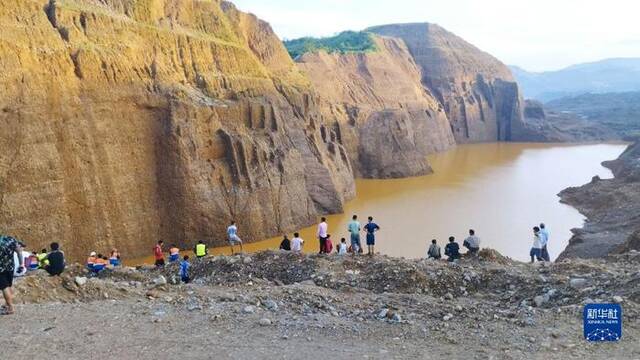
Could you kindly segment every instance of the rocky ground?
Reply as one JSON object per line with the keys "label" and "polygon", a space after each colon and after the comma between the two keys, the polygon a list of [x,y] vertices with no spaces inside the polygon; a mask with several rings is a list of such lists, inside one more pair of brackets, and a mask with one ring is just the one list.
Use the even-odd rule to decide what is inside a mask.
{"label": "rocky ground", "polygon": [[564,252],[560,255],[560,259],[570,257],[593,258],[603,257],[611,253],[622,253],[633,249],[640,250],[640,143],[634,143],[618,159],[603,163],[610,168],[614,175],[614,179],[601,179],[595,176],[590,183],[583,186],[567,189],[560,193],[562,201],[576,208],[588,218],[583,228],[573,230],[574,235]]}
{"label": "rocky ground", "polygon": [[[264,358],[309,359],[328,357],[338,359],[367,358],[372,359],[415,358],[515,359],[640,358],[640,270],[640,253],[634,251],[600,260],[567,260],[553,264],[523,264],[486,249],[478,259],[463,259],[459,264],[422,260],[408,260],[385,257],[350,257],[302,255],[271,251],[250,255],[212,257],[193,263],[194,283],[187,285],[177,284],[175,264],[163,270],[126,268],[106,272],[96,278],[89,278],[82,267],[73,267],[60,278],[51,278],[39,272],[18,280],[15,288],[19,305],[17,315],[0,317],[0,346],[4,352],[29,357],[52,354],[57,358],[86,358],[87,354],[100,354],[119,359],[220,358],[260,359]],[[582,338],[582,305],[588,302],[621,302],[624,310],[624,339],[616,344],[588,344]]]}

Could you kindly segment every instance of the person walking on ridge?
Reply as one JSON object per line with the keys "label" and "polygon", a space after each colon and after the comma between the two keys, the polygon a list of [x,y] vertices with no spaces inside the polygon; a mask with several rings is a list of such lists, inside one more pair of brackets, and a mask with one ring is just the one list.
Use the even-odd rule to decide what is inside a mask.
{"label": "person walking on ridge", "polygon": [[368,219],[368,223],[363,227],[366,232],[366,242],[368,247],[368,251],[367,255],[372,256],[375,254],[375,233],[381,229],[377,224],[373,222],[373,217],[369,215]]}
{"label": "person walking on ridge", "polygon": [[439,245],[437,245],[437,240],[433,239],[427,253],[427,258],[429,259],[433,259],[437,260],[441,259],[441,249]]}
{"label": "person walking on ridge", "polygon": [[450,262],[454,262],[460,258],[459,248],[460,250],[459,244],[455,241],[455,237],[451,236],[450,238],[449,236],[449,243],[446,245],[445,250],[445,255],[448,256],[448,261]]}
{"label": "person walking on ridge", "polygon": [[540,235],[540,228],[536,226],[533,229],[534,234],[533,243],[532,247],[530,251],[531,263],[534,264],[536,258],[539,262],[543,261],[542,254],[542,239]]}
{"label": "person walking on ridge", "polygon": [[360,234],[361,228],[360,223],[357,219],[357,215],[353,215],[352,220],[348,225],[348,232],[350,233],[350,237],[352,250],[354,255],[357,253],[361,253],[362,251],[360,239]]}
{"label": "person walking on ridge", "polygon": [[317,237],[319,241],[319,248],[320,246],[319,254],[326,253],[326,244],[325,244],[328,234],[328,225],[325,217],[322,217],[317,229]]}
{"label": "person walking on ridge", "polygon": [[549,237],[550,235],[544,223],[540,223],[540,235],[542,242],[542,252],[541,256],[545,261],[550,262],[550,256],[547,248],[549,241]]}
{"label": "person walking on ridge", "polygon": [[233,220],[227,229],[227,233],[228,239],[231,249],[232,256],[234,253],[234,245],[238,244],[240,247],[240,251],[242,254],[243,250],[243,243],[241,239],[238,235],[238,229],[235,222]]}
{"label": "person walking on ridge", "polygon": [[12,237],[0,235],[0,290],[2,293],[6,304],[0,312],[1,315],[9,315],[14,314],[15,310],[13,302],[13,290],[12,290],[14,274],[14,269],[16,265],[14,262],[14,253],[18,253],[18,273],[24,273],[24,262],[22,254],[22,248],[17,240]]}

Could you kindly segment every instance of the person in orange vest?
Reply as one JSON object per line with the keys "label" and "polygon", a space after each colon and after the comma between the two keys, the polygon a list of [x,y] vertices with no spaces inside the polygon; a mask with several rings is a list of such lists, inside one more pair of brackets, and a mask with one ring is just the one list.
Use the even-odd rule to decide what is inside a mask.
{"label": "person in orange vest", "polygon": [[179,252],[180,252],[179,248],[176,247],[176,245],[172,245],[170,249],[169,250],[169,261],[170,263],[177,262],[179,259]]}
{"label": "person in orange vest", "polygon": [[94,273],[98,273],[106,268],[106,267],[108,263],[108,259],[100,254],[98,254],[94,262],[93,269]]}
{"label": "person in orange vest", "polygon": [[86,265],[88,269],[93,271],[95,263],[97,259],[96,256],[96,252],[92,251],[90,254],[90,256],[88,257]]}

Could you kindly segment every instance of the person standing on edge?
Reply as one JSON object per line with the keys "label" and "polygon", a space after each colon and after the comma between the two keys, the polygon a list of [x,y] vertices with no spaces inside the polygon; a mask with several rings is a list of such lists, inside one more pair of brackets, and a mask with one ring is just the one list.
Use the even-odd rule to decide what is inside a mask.
{"label": "person standing on edge", "polygon": [[156,267],[163,267],[165,264],[165,260],[164,258],[162,246],[163,246],[163,241],[159,240],[154,248],[154,252],[155,264]]}
{"label": "person standing on edge", "polygon": [[460,249],[459,245],[456,241],[455,243],[455,239],[453,236],[449,237],[449,243],[446,245],[445,250],[445,255],[448,256],[448,260],[449,262],[453,262],[460,258],[460,256],[459,249]]}
{"label": "person standing on edge", "polygon": [[354,256],[357,253],[361,253],[362,251],[360,239],[360,235],[361,227],[359,221],[357,221],[357,215],[353,215],[352,220],[348,225],[348,230],[350,234],[351,245]]}
{"label": "person standing on edge", "polygon": [[366,232],[366,242],[368,247],[368,251],[367,255],[372,256],[375,254],[375,233],[381,229],[377,224],[373,222],[373,217],[369,216],[368,219],[368,223],[363,227]]}
{"label": "person standing on edge", "polygon": [[325,217],[322,217],[317,229],[317,236],[319,240],[320,254],[325,253],[326,253],[326,245],[325,243],[327,238],[328,232],[328,225]]}
{"label": "person standing on edge", "polygon": [[15,311],[13,303],[13,293],[12,289],[14,274],[15,263],[14,262],[14,253],[18,253],[18,269],[21,274],[24,270],[24,263],[22,255],[22,248],[16,239],[12,237],[0,235],[0,290],[2,293],[6,304],[2,309],[1,315],[12,315]]}
{"label": "person standing on edge", "polygon": [[475,231],[471,228],[469,231],[469,237],[464,240],[463,245],[464,246],[468,249],[469,254],[476,256],[477,256],[480,248],[480,239],[479,237],[475,235]]}
{"label": "person standing on edge", "polygon": [[238,235],[237,236],[238,230],[235,221],[232,221],[230,225],[227,229],[228,240],[231,248],[231,252],[233,256],[234,252],[234,245],[239,243],[240,247],[240,252],[243,252],[243,245],[242,241]]}
{"label": "person standing on edge", "polygon": [[542,242],[542,252],[541,256],[545,261],[550,262],[550,256],[547,247],[549,240],[549,233],[544,223],[541,223],[540,226],[540,234],[539,232]]}
{"label": "person standing on edge", "polygon": [[540,228],[536,226],[536,227],[533,228],[534,236],[533,243],[532,247],[530,251],[531,262],[532,264],[535,262],[534,258],[538,260],[539,262],[543,261],[542,254],[542,239],[540,235]]}
{"label": "person standing on edge", "polygon": [[196,245],[194,249],[194,252],[197,258],[200,259],[208,255],[208,250],[206,246],[202,240],[200,240]]}
{"label": "person standing on edge", "polygon": [[441,249],[439,245],[437,245],[437,240],[433,239],[427,253],[427,258],[429,259],[433,259],[437,260],[441,259]]}

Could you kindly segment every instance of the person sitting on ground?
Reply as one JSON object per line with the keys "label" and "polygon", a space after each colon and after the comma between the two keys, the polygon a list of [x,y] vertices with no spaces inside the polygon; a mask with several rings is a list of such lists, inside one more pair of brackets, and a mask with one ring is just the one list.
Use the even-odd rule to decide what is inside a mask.
{"label": "person sitting on ground", "polygon": [[341,238],[341,241],[337,248],[338,254],[341,255],[346,255],[348,251],[348,247],[346,243],[346,239],[345,238]]}
{"label": "person sitting on ground", "polygon": [[368,251],[367,255],[372,256],[375,254],[375,233],[381,229],[377,224],[373,222],[373,217],[369,216],[368,219],[368,223],[363,227],[366,232],[366,242],[368,247]]}
{"label": "person sitting on ground", "polygon": [[40,253],[37,254],[37,255],[39,262],[39,268],[44,269],[48,264],[49,266],[49,262],[46,258],[48,253],[46,249],[42,249]]}
{"label": "person sitting on ground", "polygon": [[448,260],[449,262],[453,262],[460,258],[460,254],[459,252],[460,248],[458,243],[456,242],[455,241],[455,237],[451,236],[450,238],[449,236],[449,243],[446,245],[445,250],[445,255],[448,256]]}
{"label": "person sitting on ground", "polygon": [[291,242],[286,234],[284,236],[279,248],[281,250],[287,251],[291,251]]}
{"label": "person sitting on ground", "polygon": [[93,264],[92,271],[97,274],[98,273],[105,269],[108,263],[108,261],[106,261],[106,256],[105,258],[102,254],[98,254],[95,259],[94,263]]}
{"label": "person sitting on ground", "polygon": [[463,243],[463,246],[467,248],[468,249],[468,253],[471,255],[477,256],[478,253],[480,249],[480,238],[475,235],[475,231],[471,228],[469,231],[469,237],[466,238]]}
{"label": "person sitting on ground", "polygon": [[540,231],[539,234],[541,238],[542,244],[541,257],[542,257],[544,261],[550,262],[550,257],[547,246],[549,242],[549,237],[550,235],[546,226],[544,223],[541,223],[539,227],[540,227]]}
{"label": "person sitting on ground", "polygon": [[159,240],[155,246],[153,252],[154,252],[155,264],[156,267],[163,267],[165,264],[165,260],[164,258],[162,246],[163,246],[163,241]]}
{"label": "person sitting on ground", "polygon": [[303,247],[304,243],[304,241],[300,236],[298,232],[294,233],[294,238],[292,239],[292,243],[291,247],[293,252],[298,253],[298,254],[302,252]]}
{"label": "person sitting on ground", "polygon": [[65,263],[65,259],[63,251],[60,250],[60,246],[56,241],[50,244],[51,251],[46,258],[50,265],[46,265],[44,269],[52,276],[58,276],[62,274],[65,269],[66,264]]}
{"label": "person sitting on ground", "polygon": [[86,265],[88,269],[93,271],[94,266],[97,259],[97,256],[95,251],[92,251],[88,257]]}
{"label": "person sitting on ground", "polygon": [[28,257],[26,265],[29,270],[37,270],[39,267],[39,261],[36,253],[34,252],[33,251],[29,257]]}
{"label": "person sitting on ground", "polygon": [[194,252],[197,258],[199,259],[204,257],[208,255],[208,251],[207,247],[204,243],[204,241],[200,240],[196,245],[194,249]]}
{"label": "person sitting on ground", "polygon": [[169,262],[172,263],[179,261],[179,253],[180,251],[178,247],[174,244],[172,244],[169,250]]}
{"label": "person sitting on ground", "polygon": [[437,240],[433,239],[427,253],[427,258],[429,259],[433,259],[437,260],[441,259],[441,249],[439,245],[437,244]]}
{"label": "person sitting on ground", "polygon": [[533,229],[534,234],[533,243],[532,247],[530,251],[531,263],[533,264],[535,261],[536,258],[539,262],[543,261],[542,254],[542,240],[540,234],[540,228],[536,226]]}
{"label": "person sitting on ground", "polygon": [[120,266],[121,262],[121,257],[119,251],[115,248],[113,249],[112,249],[109,260],[110,264],[115,267],[118,266]]}
{"label": "person sitting on ground", "polygon": [[182,260],[180,264],[180,276],[182,281],[186,284],[190,282],[189,269],[190,269],[189,256],[185,255]]}
{"label": "person sitting on ground", "polygon": [[230,225],[227,229],[227,233],[228,239],[231,249],[231,253],[234,254],[234,245],[238,245],[239,243],[240,248],[240,252],[243,252],[243,242],[239,236],[238,235],[238,229],[236,225],[235,221],[231,221]]}
{"label": "person sitting on ground", "polygon": [[331,239],[331,235],[329,234],[327,234],[325,238],[325,244],[324,242],[325,248],[325,253],[327,254],[331,254],[333,250],[333,243]]}

